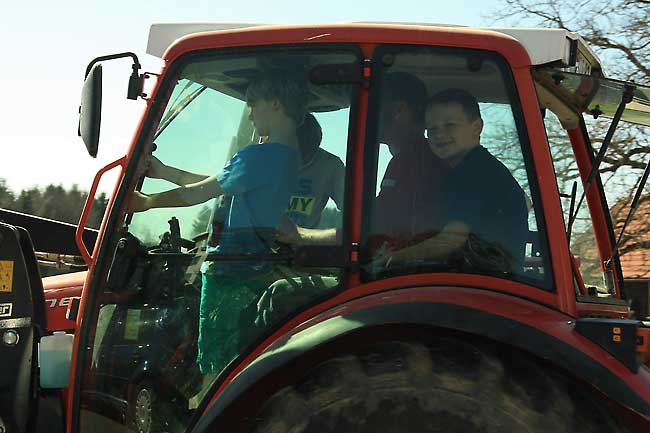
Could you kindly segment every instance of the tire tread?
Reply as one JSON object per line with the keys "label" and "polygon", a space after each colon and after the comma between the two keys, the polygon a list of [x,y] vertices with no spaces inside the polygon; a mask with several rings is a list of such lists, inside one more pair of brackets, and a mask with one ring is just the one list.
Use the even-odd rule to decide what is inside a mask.
{"label": "tire tread", "polygon": [[517,351],[494,347],[482,342],[449,337],[439,337],[426,342],[386,341],[353,353],[329,359],[315,366],[296,382],[273,395],[265,404],[257,418],[254,433],[371,432],[493,432],[512,431],[536,433],[551,432],[599,433],[623,432],[600,402],[570,379],[544,366],[531,356]]}

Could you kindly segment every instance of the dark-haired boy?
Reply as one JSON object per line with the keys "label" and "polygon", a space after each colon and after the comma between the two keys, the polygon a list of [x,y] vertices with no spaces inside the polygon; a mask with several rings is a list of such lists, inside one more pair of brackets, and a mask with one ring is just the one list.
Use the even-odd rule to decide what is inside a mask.
{"label": "dark-haired boy", "polygon": [[386,239],[388,248],[401,248],[440,230],[443,212],[442,201],[443,188],[448,169],[447,164],[431,152],[424,137],[424,116],[427,94],[427,89],[423,82],[414,75],[403,72],[391,72],[384,78],[382,86],[382,98],[379,127],[379,142],[387,145],[392,157],[389,162],[381,182],[370,224],[370,235],[375,245]]}
{"label": "dark-haired boy", "polygon": [[[522,267],[527,231],[527,207],[524,192],[505,166],[480,145],[480,135],[484,126],[478,103],[472,95],[462,89],[448,89],[433,96],[427,103],[425,123],[427,139],[431,151],[450,165],[451,169],[446,180],[444,203],[446,213],[444,228],[439,234],[417,244],[391,253],[381,259],[387,263],[424,259],[445,261],[455,258],[465,259],[470,267],[473,261],[480,260],[488,263],[492,260],[495,264],[493,271],[517,271]],[[477,250],[490,251],[495,257],[471,257]]]}
{"label": "dark-haired boy", "polygon": [[[438,231],[441,227],[442,209],[441,205],[444,181],[448,168],[447,164],[431,152],[424,137],[424,112],[427,91],[424,83],[414,75],[403,72],[390,72],[383,80],[378,137],[378,141],[387,145],[392,156],[382,179],[379,193],[375,200],[369,231],[373,247],[378,247],[382,244],[388,244],[390,248],[400,247],[410,244],[413,240]],[[289,243],[320,244],[331,244],[337,242],[340,235],[337,229],[321,229],[313,230],[284,224],[281,228],[284,232],[282,238]]]}
{"label": "dark-haired boy", "polygon": [[[435,233],[441,229],[443,184],[448,168],[447,164],[431,152],[424,137],[424,112],[427,91],[425,85],[414,75],[401,72],[391,72],[383,79],[381,109],[379,127],[379,142],[387,145],[392,156],[385,172],[370,221],[370,243],[373,250],[384,246],[389,249],[401,248]],[[307,303],[336,285],[339,279],[315,274],[279,280],[269,287],[258,303],[258,323],[271,324],[287,315],[289,311]],[[283,240],[290,243],[323,244],[334,244],[340,241],[340,231],[334,228],[326,229],[310,229],[303,225],[282,224]]]}

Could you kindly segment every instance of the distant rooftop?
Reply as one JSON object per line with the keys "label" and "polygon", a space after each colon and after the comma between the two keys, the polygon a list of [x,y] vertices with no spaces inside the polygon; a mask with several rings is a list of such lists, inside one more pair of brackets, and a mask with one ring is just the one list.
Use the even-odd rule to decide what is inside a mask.
{"label": "distant rooftop", "polygon": [[[650,279],[650,197],[642,196],[633,218],[626,229],[625,239],[619,249],[621,266],[623,271],[623,275],[625,279]],[[629,211],[629,200],[621,200],[614,205],[611,210],[617,236]]]}

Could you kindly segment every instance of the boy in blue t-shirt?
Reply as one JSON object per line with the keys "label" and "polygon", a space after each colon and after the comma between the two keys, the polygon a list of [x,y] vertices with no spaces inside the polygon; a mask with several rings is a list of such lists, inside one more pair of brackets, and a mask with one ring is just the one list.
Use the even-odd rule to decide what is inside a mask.
{"label": "boy in blue t-shirt", "polygon": [[[245,96],[250,110],[249,118],[259,135],[268,138],[264,144],[248,146],[234,155],[218,175],[212,176],[199,175],[167,166],[154,158],[150,158],[147,176],[154,178],[162,178],[181,187],[156,194],[146,195],[136,191],[131,198],[129,210],[134,212],[163,207],[192,206],[222,195],[233,197],[218,245],[208,251],[223,254],[244,254],[269,252],[275,237],[275,230],[287,206],[290,195],[296,188],[301,156],[295,130],[303,121],[308,100],[307,87],[291,79],[286,72],[274,71],[263,74],[249,85]],[[251,262],[214,261],[203,264],[198,346],[198,364],[203,373],[217,373],[237,355],[243,343],[239,319],[241,311],[258,298],[259,285],[253,280],[269,269],[263,261]]]}

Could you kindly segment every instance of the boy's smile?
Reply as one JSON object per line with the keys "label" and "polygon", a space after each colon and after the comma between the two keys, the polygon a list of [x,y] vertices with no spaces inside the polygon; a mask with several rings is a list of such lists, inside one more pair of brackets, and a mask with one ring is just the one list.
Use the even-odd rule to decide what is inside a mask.
{"label": "boy's smile", "polygon": [[473,120],[469,119],[459,103],[452,102],[448,104],[442,104],[434,105],[427,110],[425,121],[426,127],[426,136],[430,149],[439,157],[446,160],[453,165],[457,164],[470,150],[479,145],[480,135],[482,129],[483,123],[480,118]]}

